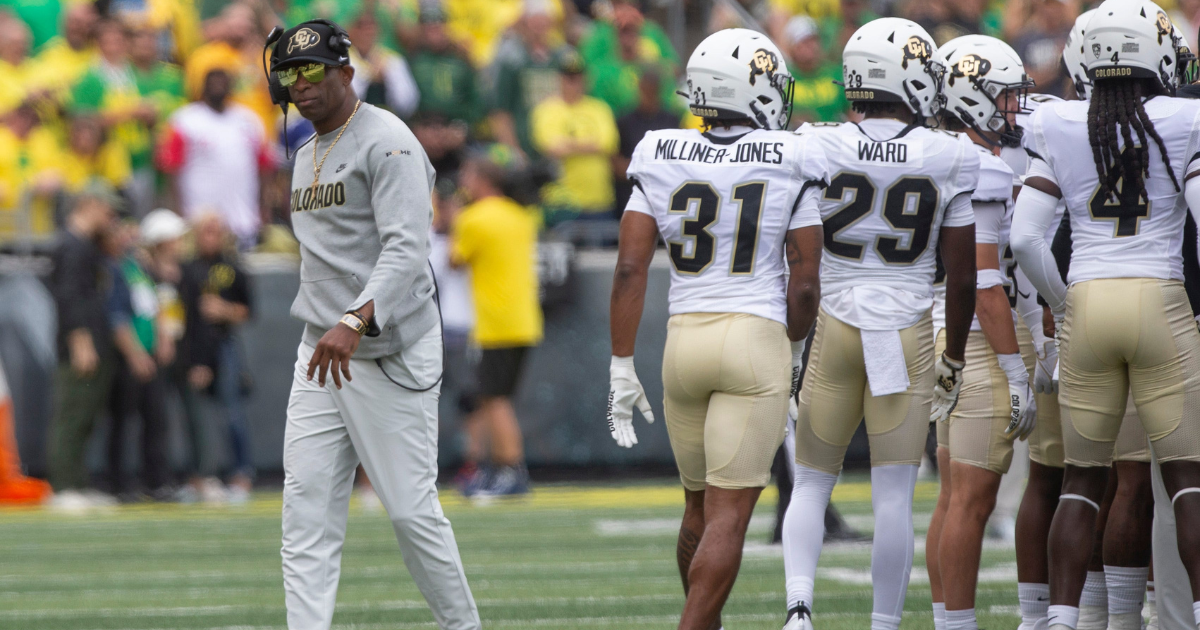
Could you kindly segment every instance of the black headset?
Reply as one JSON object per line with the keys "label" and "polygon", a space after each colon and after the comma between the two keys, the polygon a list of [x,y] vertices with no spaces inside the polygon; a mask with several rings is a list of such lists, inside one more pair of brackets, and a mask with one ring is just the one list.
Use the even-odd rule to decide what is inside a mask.
{"label": "black headset", "polygon": [[[339,64],[346,65],[350,63],[349,52],[352,45],[349,35],[342,27],[331,21],[324,19],[313,19],[302,23],[296,26],[302,26],[306,24],[321,24],[330,28],[333,32],[333,36],[328,39],[326,44],[338,57]],[[280,83],[277,72],[268,68],[264,54],[264,71],[267,77],[269,93],[273,103],[282,107],[286,111],[290,102],[290,98],[287,88]],[[286,30],[281,26],[276,26],[268,35],[264,48],[264,52],[271,48],[270,61],[273,67],[278,57],[278,48],[277,44]]]}

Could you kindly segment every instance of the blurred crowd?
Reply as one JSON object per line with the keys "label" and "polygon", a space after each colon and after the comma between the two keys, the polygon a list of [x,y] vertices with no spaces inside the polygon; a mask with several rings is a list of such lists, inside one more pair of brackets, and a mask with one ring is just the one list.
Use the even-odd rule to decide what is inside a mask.
{"label": "blurred crowd", "polygon": [[[940,43],[968,32],[996,35],[1015,45],[1042,92],[1067,95],[1058,53],[1082,0],[678,0],[692,27],[669,37],[660,20],[675,3],[628,0],[243,0],[196,3],[191,0],[0,2],[0,241],[49,239],[62,224],[71,196],[90,183],[103,182],[121,197],[123,211],[138,219],[157,207],[170,208],[189,220],[205,212],[219,213],[236,236],[240,250],[288,251],[289,149],[303,142],[312,129],[299,115],[284,116],[270,101],[263,70],[263,42],[270,27],[322,16],[346,26],[353,42],[354,87],[364,101],[391,110],[410,124],[439,171],[439,200],[467,203],[456,176],[467,150],[482,143],[498,143],[510,149],[515,171],[505,193],[537,211],[542,229],[574,238],[580,222],[616,220],[630,189],[624,174],[632,149],[648,129],[698,125],[679,96],[685,58],[677,48],[716,29],[739,26],[763,30],[781,45],[796,81],[794,123],[845,120],[849,113],[838,85],[842,44],[858,26],[882,14],[909,17],[926,27]],[[1185,33],[1194,33],[1200,0],[1178,0],[1171,14]]]}
{"label": "blurred crowd", "polygon": [[[82,462],[97,417],[113,416],[107,452],[110,491],[156,498],[244,499],[253,479],[244,399],[250,388],[236,331],[251,315],[250,283],[240,260],[248,252],[296,253],[289,227],[291,153],[313,133],[308,121],[271,103],[264,74],[264,40],[272,27],[324,16],[346,27],[353,42],[354,87],[362,100],[390,110],[408,123],[439,173],[435,193],[435,265],[463,299],[449,298],[447,328],[453,347],[509,350],[535,346],[542,336],[537,287],[522,287],[515,303],[495,286],[513,287],[513,276],[497,277],[494,259],[531,261],[540,239],[610,247],[631,185],[624,175],[635,146],[648,130],[699,126],[679,95],[688,45],[717,29],[742,26],[766,32],[780,45],[795,81],[793,124],[852,119],[840,87],[842,45],[859,26],[881,15],[905,16],[923,25],[940,43],[966,33],[984,33],[1006,39],[1021,55],[1040,92],[1072,98],[1058,54],[1083,0],[350,0],[124,0],[0,0],[0,253],[52,252],[54,267],[48,282],[59,312],[57,404],[50,440],[50,479],[65,501],[94,502]],[[510,401],[515,383],[486,383],[486,374],[464,375],[489,389],[469,404],[468,483],[475,465],[525,477],[519,429]],[[164,399],[182,399],[194,455],[182,483],[165,463]],[[222,470],[204,459],[206,414],[224,417],[231,463]],[[139,479],[125,479],[125,418],[141,417]],[[1200,19],[1200,0],[1164,3],[1192,46]],[[501,333],[480,344],[482,327]]]}

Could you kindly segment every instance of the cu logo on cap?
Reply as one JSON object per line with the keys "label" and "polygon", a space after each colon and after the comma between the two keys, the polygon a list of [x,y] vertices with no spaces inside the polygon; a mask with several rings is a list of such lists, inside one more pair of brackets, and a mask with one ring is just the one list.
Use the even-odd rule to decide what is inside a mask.
{"label": "cu logo on cap", "polygon": [[314,46],[320,41],[320,37],[316,32],[306,27],[299,30],[290,38],[287,53],[291,54],[297,50],[304,51]]}

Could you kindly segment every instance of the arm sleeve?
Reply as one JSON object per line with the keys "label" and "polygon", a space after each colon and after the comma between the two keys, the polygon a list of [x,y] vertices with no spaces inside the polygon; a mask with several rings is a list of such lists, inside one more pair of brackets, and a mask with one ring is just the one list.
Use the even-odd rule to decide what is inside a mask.
{"label": "arm sleeve", "polygon": [[1038,294],[1019,265],[1014,265],[1012,271],[1014,285],[1014,292],[1016,296],[1016,309],[1024,324],[1031,334],[1036,347],[1040,350],[1045,340],[1042,324],[1042,316],[1043,310],[1041,305],[1038,301]]}
{"label": "arm sleeve", "polygon": [[[345,306],[347,311],[357,309],[374,300],[376,325],[380,328],[386,327],[392,314],[398,311],[398,305],[407,295],[415,279],[425,273],[430,248],[429,236],[432,219],[431,167],[425,154],[413,135],[406,128],[392,131],[391,136],[373,144],[368,153],[368,170],[370,178],[371,201],[382,250],[363,291],[353,303]],[[389,156],[384,146],[397,146],[410,150],[406,153],[395,151]]]}
{"label": "arm sleeve", "polygon": [[1055,260],[1045,239],[1045,235],[1054,218],[1058,198],[1026,185],[1018,195],[1011,231],[1011,244],[1016,259],[1033,285],[1057,315],[1065,309],[1066,285],[1059,274]]}

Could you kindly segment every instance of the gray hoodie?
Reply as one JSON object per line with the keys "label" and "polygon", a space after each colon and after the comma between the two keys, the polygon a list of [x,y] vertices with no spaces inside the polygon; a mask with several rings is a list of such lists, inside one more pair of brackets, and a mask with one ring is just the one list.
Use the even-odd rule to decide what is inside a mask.
{"label": "gray hoodie", "polygon": [[395,354],[417,340],[437,324],[439,319],[428,261],[432,206],[431,193],[435,172],[421,146],[406,125],[393,114],[364,103],[324,162],[317,188],[313,189],[313,146],[315,141],[317,164],[337,135],[337,130],[306,143],[297,150],[290,202],[294,232],[301,246],[301,286],[291,310],[292,316],[306,323],[304,342],[313,346],[347,312],[375,300],[375,321],[381,332],[377,337],[363,337],[354,358],[373,359]]}

